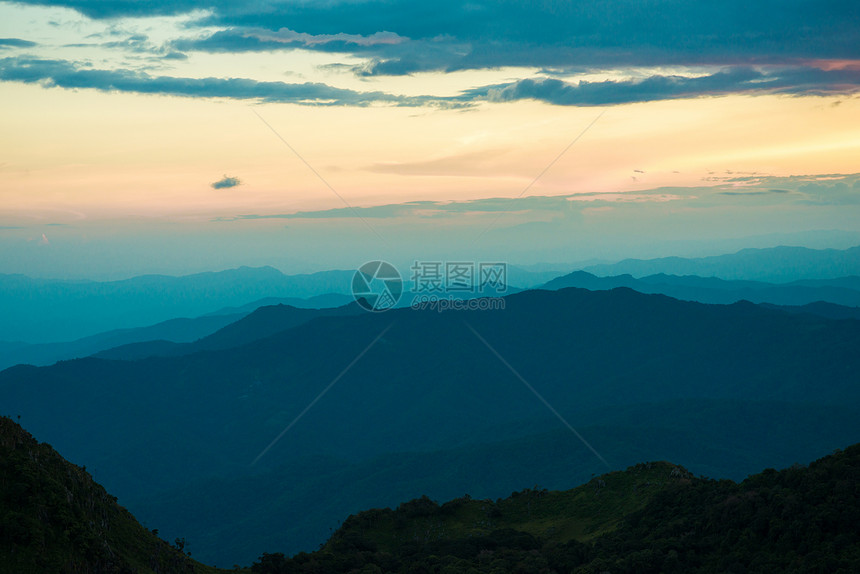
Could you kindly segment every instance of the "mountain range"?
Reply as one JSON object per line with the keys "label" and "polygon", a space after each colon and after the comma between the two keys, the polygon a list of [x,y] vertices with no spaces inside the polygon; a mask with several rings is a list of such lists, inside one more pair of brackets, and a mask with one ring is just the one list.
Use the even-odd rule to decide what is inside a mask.
{"label": "mountain range", "polygon": [[[282,303],[298,307],[334,307],[348,303],[353,270],[336,270],[300,275],[286,275],[272,267],[242,268],[180,276],[149,275],[109,282],[48,280],[0,273],[0,350],[25,349],[21,344],[66,343],[112,331],[143,327],[181,317],[192,318],[203,315],[247,313],[262,305]],[[860,273],[860,246],[844,250],[777,247],[766,249],[747,249],[731,254],[700,258],[667,258],[648,260],[626,260],[613,264],[588,265],[580,270],[602,277],[628,274],[638,278],[657,274],[777,283],[798,283],[791,288],[820,287],[824,302],[853,305],[856,295],[840,291],[845,288],[857,292]],[[529,269],[507,264],[507,282],[512,292],[545,284],[561,274],[550,270]],[[405,264],[401,270],[406,290],[412,287],[409,264]],[[46,363],[49,356],[36,352],[34,358]],[[761,299],[774,304],[798,304],[775,300]],[[723,285],[712,286],[718,289],[738,287]],[[62,358],[71,357],[65,349]],[[831,298],[825,287],[834,292]],[[140,342],[145,339],[118,343]]]}
{"label": "mountain range", "polygon": [[[0,401],[10,414],[20,414],[28,428],[60,448],[72,460],[81,461],[138,516],[175,536],[187,536],[196,556],[212,563],[244,563],[270,548],[291,552],[315,547],[344,514],[421,495],[458,496],[463,488],[478,496],[496,497],[528,483],[556,488],[643,460],[683,460],[693,472],[738,479],[767,465],[779,466],[808,461],[858,439],[860,414],[857,377],[860,322],[766,308],[746,302],[712,306],[619,288],[603,292],[566,288],[557,291],[533,290],[506,296],[504,310],[439,313],[399,308],[385,313],[307,312],[285,307],[263,307],[233,326],[217,348],[192,348],[188,354],[132,360],[93,358],[62,362],[50,367],[19,366],[0,372]],[[230,519],[227,527],[210,519],[216,512]],[[594,451],[569,430],[572,424]]]}
{"label": "mountain range", "polygon": [[19,364],[30,364],[40,366],[50,365],[58,361],[85,357],[116,348],[137,348],[142,351],[149,348],[158,350],[172,348],[173,344],[192,343],[210,335],[238,321],[260,307],[276,305],[286,305],[300,309],[334,308],[343,306],[355,301],[351,295],[327,294],[306,298],[265,298],[240,306],[223,308],[194,318],[176,318],[143,327],[114,330],[67,342],[32,344],[24,343],[0,343],[0,370]]}
{"label": "mountain range", "polygon": [[0,313],[5,319],[0,325],[0,341],[38,343],[70,341],[112,330],[140,327],[180,317],[194,317],[218,311],[226,307],[239,307],[264,298],[305,298],[332,293],[347,293],[353,271],[327,271],[313,274],[288,276],[271,267],[242,268],[176,277],[159,275],[140,276],[125,280],[105,282],[33,279],[22,275],[0,275]]}

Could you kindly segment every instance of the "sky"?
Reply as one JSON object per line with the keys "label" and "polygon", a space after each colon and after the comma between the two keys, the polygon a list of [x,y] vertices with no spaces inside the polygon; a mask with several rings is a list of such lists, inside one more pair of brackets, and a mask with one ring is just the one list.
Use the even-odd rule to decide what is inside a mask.
{"label": "sky", "polygon": [[516,264],[573,264],[584,261],[671,255],[702,255],[781,244],[840,248],[860,243],[860,4],[853,1],[662,0],[417,2],[413,1],[47,0],[0,2],[0,272],[44,277],[106,279],[153,272],[179,274],[249,265],[273,265],[289,273],[356,267],[367,260],[503,260]]}

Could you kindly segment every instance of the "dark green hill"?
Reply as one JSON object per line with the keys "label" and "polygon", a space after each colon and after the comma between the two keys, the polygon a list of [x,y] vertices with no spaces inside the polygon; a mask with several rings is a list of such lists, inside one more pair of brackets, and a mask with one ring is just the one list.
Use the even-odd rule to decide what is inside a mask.
{"label": "dark green hill", "polygon": [[116,503],[116,498],[110,495],[82,468],[69,463],[47,444],[40,443],[9,418],[0,416],[0,557],[0,572],[18,574],[52,572],[75,573],[203,573],[217,570],[199,564],[140,525],[130,513]]}
{"label": "dark green hill", "polygon": [[301,572],[518,572],[522,573],[677,572],[858,572],[860,565],[860,444],[802,467],[798,465],[778,472],[770,468],[739,483],[694,477],[682,468],[666,463],[641,464],[596,478],[581,487],[563,492],[529,489],[495,501],[460,498],[441,505],[425,497],[388,509],[366,511],[349,517],[323,548],[288,559],[279,554],[264,554],[251,569],[262,574]]}
{"label": "dark green hill", "polygon": [[333,551],[349,546],[371,548],[382,552],[397,553],[407,548],[411,550],[424,544],[433,547],[460,540],[486,537],[499,530],[516,530],[532,538],[554,543],[564,543],[573,540],[587,541],[617,529],[624,516],[641,509],[671,480],[689,479],[692,475],[688,471],[665,462],[638,465],[627,470],[614,472],[593,479],[586,484],[569,491],[550,491],[536,487],[513,493],[509,498],[495,500],[475,500],[467,496],[450,501],[440,506],[426,496],[399,505],[395,512],[389,509],[367,511],[349,517],[324,547]]}

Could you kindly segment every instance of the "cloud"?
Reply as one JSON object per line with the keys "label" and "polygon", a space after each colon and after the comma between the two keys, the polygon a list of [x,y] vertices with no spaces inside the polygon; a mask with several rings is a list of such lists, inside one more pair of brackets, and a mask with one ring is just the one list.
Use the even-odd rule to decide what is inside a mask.
{"label": "cloud", "polygon": [[[350,38],[372,38],[378,34],[391,34],[410,41],[376,47],[377,73],[399,73],[403,69],[421,65],[443,70],[513,66],[547,67],[584,66],[716,65],[794,63],[798,59],[860,59],[860,5],[854,0],[788,0],[779,4],[741,0],[663,0],[656,2],[625,0],[534,2],[527,0],[438,0],[430,3],[411,0],[330,0],[322,2],[207,0],[19,0],[23,3],[70,7],[92,18],[180,14],[198,10],[211,11],[199,24],[230,30],[236,42],[230,47],[219,31],[208,46],[203,41],[198,49],[237,50],[258,49],[269,42],[259,34],[262,29],[276,34],[284,28],[313,37],[344,38],[343,47],[359,52],[368,49]],[[427,47],[432,44],[446,47],[423,61],[404,55],[417,52],[412,45]],[[333,42],[305,43],[307,49],[332,50]],[[244,43],[238,41],[242,34],[250,34]]]}
{"label": "cloud", "polygon": [[[473,101],[511,102],[530,98],[554,105],[596,106],[726,94],[853,94],[860,90],[860,4],[854,0],[786,0],[776,9],[772,3],[726,0],[716,3],[703,0],[583,0],[539,2],[524,0],[438,0],[432,3],[409,0],[328,0],[324,2],[211,0],[19,0],[23,4],[69,7],[93,19],[191,14],[181,36],[156,47],[140,33],[101,46],[108,50],[146,52],[163,59],[182,59],[192,52],[229,53],[302,50],[344,55],[344,60],[323,65],[329,69],[347,69],[361,77],[405,76],[418,73],[517,67],[546,70],[542,77],[516,79],[508,83],[476,87],[455,97],[399,96],[382,92],[358,92],[321,84],[291,84],[240,78],[193,78],[157,77],[131,70],[94,70],[80,64],[55,60],[40,60],[42,69],[51,61],[56,68],[35,80],[49,85],[200,97],[220,97],[324,105],[464,106]],[[570,81],[571,73],[617,71],[630,79],[599,81]],[[691,70],[679,75],[656,73],[641,77],[647,68]],[[26,40],[8,39],[13,47],[29,45]],[[13,69],[18,81],[28,74]]]}
{"label": "cloud", "polygon": [[144,72],[125,70],[105,70],[86,68],[64,60],[54,60],[23,58],[0,58],[0,80],[28,83],[38,83],[46,87],[85,88],[111,92],[125,92],[143,94],[159,94],[192,97],[205,97],[290,103],[306,105],[331,105],[364,106],[378,103],[399,106],[411,106],[434,105],[453,107],[463,105],[455,101],[425,96],[400,96],[377,91],[365,92],[337,88],[321,83],[289,83],[273,81],[259,81],[241,78],[195,78],[164,76],[152,76]]}
{"label": "cloud", "polygon": [[860,177],[845,177],[840,180],[812,182],[799,186],[798,191],[805,197],[800,201],[805,204],[820,206],[832,205],[839,206],[860,205]]}
{"label": "cloud", "polygon": [[722,195],[743,197],[748,196],[765,196],[771,194],[787,194],[792,192],[786,190],[772,189],[770,190],[763,190],[741,191],[722,191],[717,193]]}
{"label": "cloud", "polygon": [[148,0],[144,2],[137,0],[17,0],[22,4],[27,4],[45,6],[57,6],[71,8],[91,18],[99,19],[129,16],[133,17],[182,14],[197,9],[204,9],[218,5],[225,7],[231,3],[217,0],[213,2],[194,0]]}
{"label": "cloud", "polygon": [[390,32],[376,32],[368,36],[341,33],[331,34],[312,34],[297,32],[288,28],[273,30],[261,28],[230,28],[225,30],[221,30],[203,38],[178,40],[173,45],[178,49],[211,52],[234,52],[284,50],[300,48],[322,51],[352,53],[371,49],[378,46],[389,46],[404,43],[407,39]]}
{"label": "cloud", "polygon": [[733,68],[703,76],[651,76],[644,79],[568,82],[553,78],[524,79],[513,82],[469,89],[456,96],[441,97],[425,96],[404,96],[378,91],[361,92],[316,82],[294,83],[236,78],[195,78],[168,76],[154,76],[142,71],[94,69],[63,60],[12,57],[0,59],[0,80],[40,84],[46,87],[85,88],[107,91],[198,97],[226,98],[313,105],[365,106],[375,104],[406,106],[466,107],[480,101],[507,102],[530,99],[555,105],[578,106],[597,106],[738,93],[813,94],[817,95],[860,91],[860,69],[813,70],[793,68],[765,71],[747,67]]}
{"label": "cloud", "polygon": [[340,53],[363,57],[367,60],[359,64],[335,64],[349,69],[359,76],[401,76],[417,72],[444,69],[456,62],[469,50],[469,46],[446,38],[439,38],[428,40],[413,40],[391,32],[379,31],[369,35],[339,33],[333,34],[312,34],[296,32],[287,28],[276,30],[253,28],[232,27],[201,38],[179,40],[172,43],[173,48],[180,51],[200,51],[212,53],[234,53],[300,49],[331,53]]}
{"label": "cloud", "polygon": [[466,93],[476,99],[485,99],[492,102],[508,102],[527,99],[542,101],[557,105],[595,106],[740,93],[812,94],[817,95],[860,91],[860,70],[843,69],[826,71],[817,69],[791,68],[764,71],[749,67],[735,67],[704,76],[671,76],[655,75],[642,79],[600,81],[596,82],[584,81],[570,83],[554,78],[523,79],[511,83],[480,87],[470,90]]}
{"label": "cloud", "polygon": [[462,216],[496,216],[500,214],[514,214],[536,218],[542,221],[560,220],[575,221],[579,214],[596,212],[606,208],[617,210],[664,210],[667,205],[704,210],[711,208],[723,210],[727,207],[747,208],[751,206],[766,206],[777,205],[795,209],[806,209],[823,206],[860,206],[860,174],[841,175],[835,174],[822,179],[818,176],[773,177],[760,175],[756,182],[717,183],[713,185],[694,187],[665,187],[627,192],[589,192],[555,196],[530,196],[514,198],[491,198],[461,201],[418,201],[365,207],[345,208],[275,214],[245,214],[214,218],[212,222],[227,222],[249,220],[329,220],[358,218],[367,219],[394,219],[429,220]]}
{"label": "cloud", "polygon": [[224,175],[222,179],[215,182],[210,185],[214,189],[223,189],[236,187],[241,185],[241,181],[237,178]]}
{"label": "cloud", "polygon": [[557,196],[531,196],[515,198],[491,198],[462,201],[417,201],[368,207],[342,208],[281,214],[247,214],[216,218],[212,221],[225,222],[243,220],[278,219],[331,219],[352,218],[379,219],[413,217],[422,219],[452,217],[458,215],[470,215],[508,213],[544,213],[554,217],[580,210],[580,205],[587,206],[627,203],[658,203],[686,199],[682,196],[668,193],[662,189],[634,193],[586,193]]}
{"label": "cloud", "polygon": [[36,42],[15,38],[0,38],[0,49],[4,48],[15,47],[23,47],[23,48],[36,46],[38,44]]}
{"label": "cloud", "polygon": [[708,180],[717,183],[712,189],[714,198],[720,196],[727,201],[737,200],[771,205],[820,206],[849,206],[860,205],[860,174],[827,174],[808,176],[773,177],[761,174],[741,175],[732,175],[725,177],[713,177]]}
{"label": "cloud", "polygon": [[500,157],[504,152],[496,150],[486,150],[475,152],[449,156],[422,161],[408,162],[396,162],[376,163],[366,169],[371,172],[404,175],[446,176],[485,176],[487,166],[490,161]]}
{"label": "cloud", "polygon": [[444,67],[487,67],[503,65],[557,65],[560,54],[568,64],[577,62],[571,56],[627,64],[647,64],[659,61],[710,63],[728,58],[749,60],[794,57],[848,58],[860,56],[860,32],[855,24],[860,18],[860,7],[851,0],[830,0],[823,4],[810,0],[790,0],[775,10],[772,5],[741,0],[725,0],[719,3],[690,0],[666,0],[648,3],[637,0],[574,1],[537,3],[526,0],[438,0],[432,3],[409,0],[368,0],[360,2],[337,0],[325,2],[277,3],[210,2],[196,4],[215,8],[207,23],[238,27],[289,28],[313,34],[356,34],[366,36],[385,30],[419,42],[445,37],[449,42],[469,44],[470,51],[453,56]]}

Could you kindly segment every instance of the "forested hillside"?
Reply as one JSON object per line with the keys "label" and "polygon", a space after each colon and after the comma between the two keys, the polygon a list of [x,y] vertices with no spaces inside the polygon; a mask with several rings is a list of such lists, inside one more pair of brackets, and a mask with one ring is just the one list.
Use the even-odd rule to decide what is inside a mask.
{"label": "forested hillside", "polygon": [[609,572],[650,573],[795,572],[848,573],[860,570],[860,444],[803,467],[799,465],[780,471],[768,469],[739,483],[695,477],[682,468],[666,463],[642,464],[594,479],[587,484],[563,493],[529,489],[497,501],[462,498],[440,505],[425,497],[400,505],[397,509],[371,510],[350,517],[321,550],[289,559],[279,554],[264,554],[251,569],[260,574],[303,572],[443,572],[598,573]]}

